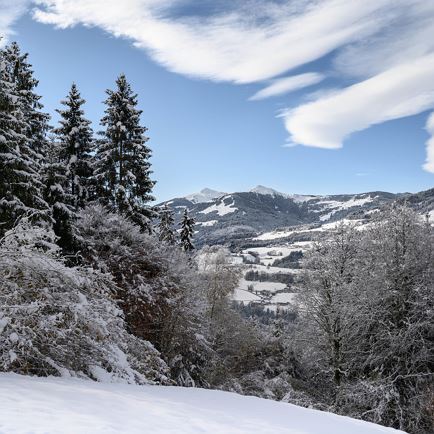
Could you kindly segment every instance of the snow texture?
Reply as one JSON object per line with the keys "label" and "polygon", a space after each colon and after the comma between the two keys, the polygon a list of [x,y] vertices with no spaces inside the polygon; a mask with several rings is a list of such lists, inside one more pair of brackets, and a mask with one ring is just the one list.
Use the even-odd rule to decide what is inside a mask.
{"label": "snow texture", "polygon": [[246,433],[265,434],[352,434],[403,433],[396,430],[334,414],[302,408],[290,404],[218,391],[190,388],[154,386],[139,386],[120,384],[107,384],[75,379],[25,377],[14,374],[0,374],[0,434],[141,434],[145,433],[160,434],[180,434],[207,433],[242,434]]}
{"label": "snow texture", "polygon": [[220,203],[211,205],[209,207],[202,211],[199,212],[203,214],[208,214],[216,211],[219,216],[223,216],[234,212],[237,211],[237,207],[233,207],[233,202],[230,204],[224,204],[223,199]]}

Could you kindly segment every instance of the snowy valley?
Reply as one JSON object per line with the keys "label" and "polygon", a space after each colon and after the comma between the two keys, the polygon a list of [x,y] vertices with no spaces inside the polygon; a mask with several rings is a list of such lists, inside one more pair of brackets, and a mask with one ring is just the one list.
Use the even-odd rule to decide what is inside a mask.
{"label": "snowy valley", "polygon": [[162,203],[172,209],[176,219],[180,219],[182,212],[186,207],[195,220],[195,240],[198,245],[215,244],[223,244],[228,246],[232,253],[232,262],[243,269],[243,277],[232,295],[233,300],[242,305],[249,305],[260,308],[275,314],[279,312],[291,312],[295,306],[302,270],[300,265],[303,253],[311,247],[314,240],[327,239],[327,234],[341,224],[354,226],[358,231],[367,229],[373,216],[383,208],[394,203],[406,203],[411,205],[422,217],[434,222],[434,189],[415,194],[395,194],[384,192],[375,192],[326,196],[292,194],[282,193],[270,188],[259,185],[249,191],[229,194],[206,188],[197,193]]}

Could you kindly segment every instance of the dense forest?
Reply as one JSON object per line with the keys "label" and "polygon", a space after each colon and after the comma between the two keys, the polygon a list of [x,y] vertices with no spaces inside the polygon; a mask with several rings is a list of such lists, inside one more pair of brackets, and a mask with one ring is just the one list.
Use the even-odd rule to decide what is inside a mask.
{"label": "dense forest", "polygon": [[222,246],[207,246],[197,251],[194,245],[194,221],[185,210],[181,223],[176,226],[171,209],[153,207],[153,181],[146,128],[142,123],[137,97],[124,75],[119,76],[112,91],[107,89],[104,113],[97,134],[84,114],[85,101],[74,83],[60,105],[58,126],[50,126],[50,116],[44,112],[31,64],[15,42],[0,50],[0,370],[39,376],[75,376],[94,380],[214,388],[269,398],[355,417],[415,433],[433,433],[434,407],[433,369],[434,361],[434,241],[432,225],[406,206],[392,206],[375,215],[364,231],[342,224],[321,239],[300,260],[304,272],[296,311],[275,315],[230,302],[230,294],[238,285],[240,270],[232,264],[229,250]]}

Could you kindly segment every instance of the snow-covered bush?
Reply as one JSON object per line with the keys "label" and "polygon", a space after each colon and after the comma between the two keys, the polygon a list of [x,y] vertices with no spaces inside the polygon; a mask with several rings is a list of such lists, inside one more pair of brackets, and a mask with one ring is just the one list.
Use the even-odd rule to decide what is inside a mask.
{"label": "snow-covered bush", "polygon": [[88,207],[79,212],[76,224],[76,234],[81,246],[80,254],[85,263],[102,272],[111,274],[119,289],[115,296],[125,315],[129,328],[135,335],[155,341],[161,327],[161,321],[169,307],[168,301],[177,288],[166,278],[167,260],[162,250],[162,245],[153,237],[142,232],[139,227],[121,215],[109,212],[106,208],[97,205]]}
{"label": "snow-covered bush", "polygon": [[124,313],[128,329],[135,336],[149,340],[160,351],[171,369],[171,376],[178,384],[187,385],[204,384],[204,368],[209,362],[210,350],[207,340],[207,327],[204,315],[207,310],[207,302],[201,282],[191,260],[179,248],[141,231],[139,227],[123,216],[112,213],[100,206],[90,206],[80,211],[76,225],[76,233],[82,247],[80,254],[85,262],[98,270],[111,274],[118,288],[114,297]]}
{"label": "snow-covered bush", "polygon": [[82,268],[68,268],[59,260],[56,248],[47,249],[47,240],[54,238],[51,232],[27,226],[25,221],[5,235],[0,244],[0,370],[39,375],[67,375],[88,377],[99,380],[124,381],[139,383],[166,381],[167,367],[156,350],[152,345],[129,334],[126,330],[121,311],[112,300],[112,295],[118,290],[110,277],[98,271]]}
{"label": "snow-covered bush", "polygon": [[207,315],[209,310],[205,288],[200,276],[187,255],[177,247],[168,247],[166,251],[166,257],[170,265],[166,271],[167,277],[175,284],[177,289],[170,301],[170,308],[164,321],[161,336],[161,350],[171,369],[172,377],[180,386],[209,386],[205,373],[212,367],[215,356],[214,351],[211,346],[209,324]]}

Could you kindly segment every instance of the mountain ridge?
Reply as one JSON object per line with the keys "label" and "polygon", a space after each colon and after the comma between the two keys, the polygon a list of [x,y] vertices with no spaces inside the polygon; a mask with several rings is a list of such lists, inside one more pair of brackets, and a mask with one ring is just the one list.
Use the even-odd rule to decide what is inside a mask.
{"label": "mountain ridge", "polygon": [[197,193],[163,202],[159,206],[166,205],[173,209],[175,216],[175,221],[179,221],[185,207],[196,221],[196,240],[199,245],[206,244],[226,244],[232,240],[254,237],[261,233],[285,227],[298,226],[308,224],[316,224],[320,225],[345,218],[362,219],[370,218],[370,214],[393,202],[402,203],[406,202],[420,213],[431,213],[434,209],[434,188],[416,193],[392,193],[379,191],[351,194],[323,195],[304,195],[283,193],[268,187],[259,185],[252,189],[244,192],[225,193],[210,189],[204,189]]}

